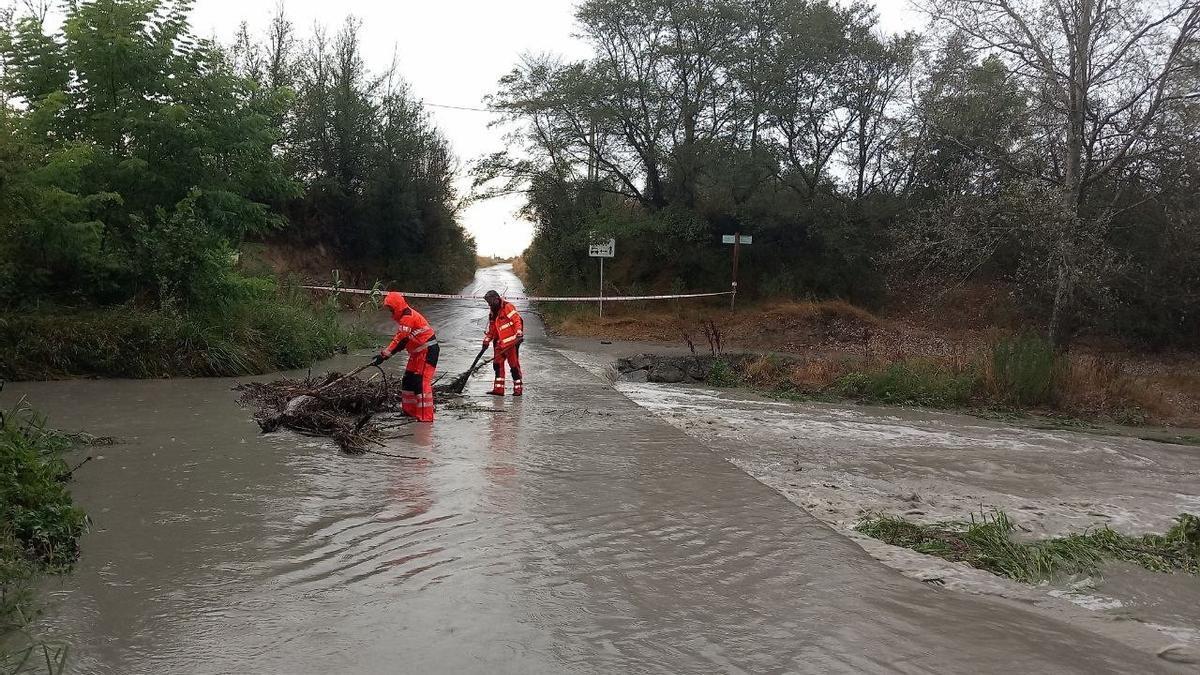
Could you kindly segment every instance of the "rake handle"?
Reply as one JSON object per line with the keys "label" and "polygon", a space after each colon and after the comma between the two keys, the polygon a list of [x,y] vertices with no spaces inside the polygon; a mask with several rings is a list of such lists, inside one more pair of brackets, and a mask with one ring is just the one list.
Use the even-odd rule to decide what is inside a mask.
{"label": "rake handle", "polygon": [[471,366],[468,370],[468,372],[474,371],[475,367],[479,362],[489,345],[484,345],[479,352],[475,358]]}
{"label": "rake handle", "polygon": [[320,392],[358,374],[372,366],[372,363],[367,363],[344,375],[333,381],[319,387],[313,391],[313,395]]}

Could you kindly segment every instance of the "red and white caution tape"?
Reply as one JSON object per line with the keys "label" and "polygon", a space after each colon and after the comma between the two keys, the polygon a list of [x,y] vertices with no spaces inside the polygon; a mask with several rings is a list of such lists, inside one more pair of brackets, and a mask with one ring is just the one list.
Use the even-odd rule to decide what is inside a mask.
{"label": "red and white caution tape", "polygon": [[[731,291],[719,292],[682,294],[627,296],[504,296],[507,301],[567,302],[630,301],[683,299],[722,296],[731,295]],[[483,300],[484,296],[478,295],[420,293],[401,292],[407,298],[443,299],[450,300]],[[361,289],[345,288],[338,288],[326,286],[301,286],[310,290],[366,295],[387,292]]]}

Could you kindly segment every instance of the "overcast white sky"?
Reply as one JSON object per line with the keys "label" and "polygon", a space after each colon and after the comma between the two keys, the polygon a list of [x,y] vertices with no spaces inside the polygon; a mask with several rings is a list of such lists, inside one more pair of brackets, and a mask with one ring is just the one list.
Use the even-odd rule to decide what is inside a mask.
{"label": "overcast white sky", "polygon": [[[390,63],[394,52],[398,57],[400,73],[411,83],[415,95],[429,104],[480,107],[483,97],[493,91],[499,78],[513,67],[522,53],[549,52],[582,59],[588,52],[574,37],[574,0],[299,0],[286,0],[285,9],[303,37],[316,22],[335,29],[349,13],[363,20],[362,44],[369,66],[380,70]],[[478,203],[462,214],[462,223],[476,239],[480,255],[518,255],[531,242],[532,226],[515,215],[522,198],[513,197]],[[469,161],[504,147],[500,132],[487,126],[492,114],[430,107],[430,115],[451,143],[463,169],[459,182],[461,194],[466,194],[470,180],[464,173]],[[266,29],[277,0],[196,0],[192,21],[196,33],[229,42],[244,19],[255,32]],[[916,26],[918,21],[905,0],[879,0],[882,27],[889,32]]]}

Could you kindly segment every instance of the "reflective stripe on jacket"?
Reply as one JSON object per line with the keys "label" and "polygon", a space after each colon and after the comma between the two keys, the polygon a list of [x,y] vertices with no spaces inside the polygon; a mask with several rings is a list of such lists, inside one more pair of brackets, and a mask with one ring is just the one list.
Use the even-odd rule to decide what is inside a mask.
{"label": "reflective stripe on jacket", "polygon": [[506,301],[501,301],[499,308],[490,320],[485,335],[485,339],[494,343],[499,350],[506,350],[514,344],[523,333],[523,322],[515,306]]}
{"label": "reflective stripe on jacket", "polygon": [[393,319],[399,328],[385,351],[389,354],[393,354],[401,345],[411,354],[423,351],[433,344],[437,344],[434,331],[424,316],[410,306],[400,293],[392,292],[387,294],[384,303],[392,312]]}

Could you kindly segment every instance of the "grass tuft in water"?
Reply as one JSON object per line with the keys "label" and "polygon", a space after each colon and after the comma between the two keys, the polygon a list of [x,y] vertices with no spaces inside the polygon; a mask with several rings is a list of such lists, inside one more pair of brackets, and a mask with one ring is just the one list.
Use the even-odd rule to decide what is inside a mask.
{"label": "grass tuft in water", "polygon": [[1071,574],[1098,574],[1101,563],[1109,560],[1130,562],[1157,572],[1181,572],[1200,575],[1200,517],[1192,514],[1180,514],[1175,525],[1166,534],[1135,537],[1121,534],[1107,527],[1076,535],[1026,543],[1014,541],[1011,535],[1018,528],[1003,511],[974,517],[968,522],[945,522],[926,526],[888,515],[873,515],[865,518],[854,528],[859,532],[888,543],[952,561],[959,562],[1025,583],[1033,583]]}

